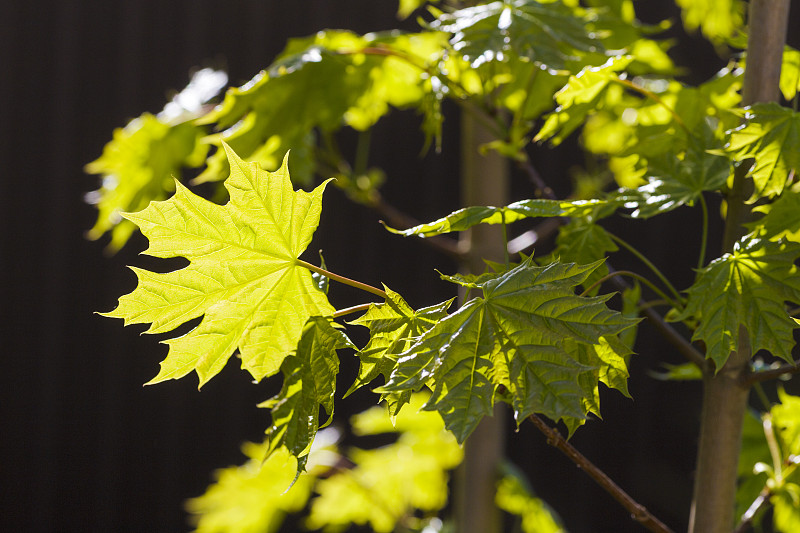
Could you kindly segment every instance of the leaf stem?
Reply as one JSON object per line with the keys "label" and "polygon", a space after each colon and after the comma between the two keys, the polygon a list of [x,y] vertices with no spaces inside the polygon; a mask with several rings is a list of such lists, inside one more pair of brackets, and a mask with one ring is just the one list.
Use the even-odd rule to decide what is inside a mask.
{"label": "leaf stem", "polygon": [[697,272],[697,276],[699,276],[700,271],[705,264],[705,258],[707,249],[709,217],[707,204],[702,193],[699,196],[702,212],[702,227],[701,246],[698,259]]}
{"label": "leaf stem", "polygon": [[362,311],[367,311],[372,304],[373,303],[367,303],[350,307],[343,309],[337,311],[332,315],[334,319],[339,318],[344,316]]}
{"label": "leaf stem", "polygon": [[503,240],[504,246],[503,246],[505,266],[507,270],[510,268],[510,260],[508,248],[508,237],[506,219],[506,213],[505,209],[501,209],[502,233]]}
{"label": "leaf stem", "polygon": [[665,301],[674,307],[678,307],[675,302],[649,280],[645,277],[631,271],[619,270],[610,273],[595,282],[580,294],[580,296],[584,296],[597,286],[617,276],[626,276],[638,280],[646,285]]}
{"label": "leaf stem", "polygon": [[659,269],[648,259],[644,255],[631,245],[619,237],[609,232],[608,233],[611,239],[634,255],[654,273],[670,291],[674,295],[677,302],[682,302],[682,298],[680,294]]}
{"label": "leaf stem", "polygon": [[547,443],[559,450],[583,470],[597,483],[631,514],[631,518],[640,523],[651,532],[658,533],[672,533],[672,531],[642,505],[637,502],[595,465],[584,456],[575,448],[556,430],[547,425],[542,419],[535,415],[530,415],[529,418],[537,428],[541,432],[547,437]]}
{"label": "leaf stem", "polygon": [[372,286],[336,274],[316,266],[300,259],[295,259],[296,264],[332,280],[376,295],[384,299],[387,299],[387,294],[382,290]]}

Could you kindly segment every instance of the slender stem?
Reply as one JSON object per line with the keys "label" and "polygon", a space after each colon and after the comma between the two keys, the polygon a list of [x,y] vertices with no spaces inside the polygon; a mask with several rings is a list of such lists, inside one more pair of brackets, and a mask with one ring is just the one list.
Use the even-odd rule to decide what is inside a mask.
{"label": "slender stem", "polygon": [[638,280],[646,285],[668,303],[674,307],[678,307],[675,302],[649,280],[646,278],[634,272],[623,270],[619,270],[610,273],[595,282],[580,294],[580,296],[584,296],[597,286],[617,276],[626,276]]}
{"label": "slender stem", "polygon": [[334,319],[354,313],[368,310],[373,303],[365,303],[367,304],[362,304],[339,310],[334,313],[333,316]]}
{"label": "slender stem", "polygon": [[637,502],[595,465],[584,456],[575,448],[556,430],[547,425],[542,419],[532,414],[529,418],[537,428],[541,432],[547,437],[547,443],[556,448],[564,454],[586,473],[631,514],[631,518],[640,523],[651,532],[658,533],[671,533],[671,530],[642,505]]}
{"label": "slender stem", "polygon": [[503,246],[505,266],[507,270],[510,266],[510,259],[508,249],[508,237],[506,220],[505,213],[505,209],[502,209],[501,212],[502,230],[502,234],[504,246]]}
{"label": "slender stem", "polygon": [[354,163],[354,171],[357,175],[366,173],[368,165],[368,159],[371,141],[371,130],[369,129],[359,133],[358,138]]}
{"label": "slender stem", "polygon": [[296,264],[323,276],[327,277],[332,280],[374,294],[384,299],[387,299],[387,294],[382,290],[372,286],[338,275],[299,259],[295,259]]}
{"label": "slender stem", "polygon": [[700,271],[705,264],[705,259],[707,247],[709,218],[707,204],[701,192],[699,197],[702,210],[702,232],[700,253],[699,253],[697,269],[697,275],[699,276]]}
{"label": "slender stem", "polygon": [[740,522],[733,532],[734,533],[745,533],[748,529],[757,514],[765,505],[769,504],[770,498],[772,492],[766,485],[758,496],[748,508],[742,517]]}
{"label": "slender stem", "polygon": [[613,234],[608,232],[609,237],[635,256],[653,272],[672,293],[677,301],[677,302],[681,302],[682,298],[678,291],[674,287],[659,269],[640,252],[627,242]]}
{"label": "slender stem", "polygon": [[762,417],[762,425],[773,465],[773,473],[777,481],[781,483],[783,482],[783,464],[781,452],[773,427],[771,415],[768,413],[764,413]]}
{"label": "slender stem", "polygon": [[[656,310],[651,307],[646,307],[640,306],[641,311],[648,319],[650,323],[654,325],[661,335],[671,344],[689,361],[697,365],[701,370],[705,371],[708,366],[705,356],[700,352],[683,336],[664,320]],[[616,284],[622,290],[629,288],[622,278],[613,278],[611,281]]]}

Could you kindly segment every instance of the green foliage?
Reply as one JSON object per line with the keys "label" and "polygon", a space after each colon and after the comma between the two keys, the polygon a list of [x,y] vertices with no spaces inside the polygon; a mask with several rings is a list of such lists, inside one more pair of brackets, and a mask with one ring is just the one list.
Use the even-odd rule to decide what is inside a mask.
{"label": "green foliage", "polygon": [[[800,188],[795,175],[800,165],[800,114],[774,103],[740,109],[743,60],[736,61],[695,88],[677,81],[667,41],[649,39],[667,24],[649,28],[638,22],[630,0],[499,0],[431,8],[419,33],[386,32],[363,35],[337,29],[290,41],[280,57],[243,87],[229,89],[221,105],[176,122],[146,114],[120,131],[88,170],[105,176],[104,185],[94,196],[100,212],[92,237],[112,230],[112,247],[120,247],[135,224],[149,240],[149,256],[188,259],[188,266],[164,274],[134,268],[139,283],[108,316],[150,325],[147,333],[168,333],[195,319],[197,327],[167,342],[170,351],[153,383],[196,372],[202,386],[238,351],[243,366],[257,381],[282,372],[281,392],[261,405],[272,409],[266,444],[249,447],[247,465],[222,472],[207,494],[190,502],[200,531],[228,531],[242,515],[241,530],[275,531],[285,515],[310,503],[306,526],[339,532],[356,523],[378,531],[435,529],[433,518],[446,504],[447,472],[461,460],[460,446],[498,402],[510,404],[518,425],[532,414],[563,422],[570,435],[593,416],[600,418],[600,383],[628,396],[629,360],[635,345],[638,316],[646,313],[690,361],[689,365],[661,365],[664,380],[711,378],[704,357],[719,371],[746,335],[755,355],[792,362],[797,324],[786,304],[800,304]],[[483,146],[521,164],[535,185],[527,198],[502,206],[468,206],[430,222],[388,231],[405,236],[431,237],[501,223],[504,235],[526,225],[537,250],[490,265],[489,272],[442,276],[465,294],[464,303],[452,311],[453,299],[416,310],[398,294],[339,276],[300,259],[319,223],[325,180],[310,192],[295,191],[291,181],[313,187],[316,175],[333,176],[352,200],[390,212],[377,190],[388,173],[369,167],[369,130],[395,108],[420,113],[423,134],[440,149],[445,99],[477,117],[494,137]],[[798,398],[779,392],[780,404],[746,422],[738,506],[745,516],[759,494],[774,507],[775,527],[784,532],[800,529],[800,483],[793,477],[799,454]],[[656,215],[680,216],[699,206],[701,244],[694,283],[682,295],[654,263],[617,235],[619,216],[643,220],[621,222],[622,231],[635,232]],[[397,433],[397,441],[380,449],[350,451],[346,458],[324,443],[333,416],[341,353],[355,352],[361,367],[344,395],[372,386],[380,406],[351,420],[359,435]],[[582,146],[587,167],[571,195],[556,199],[550,188],[555,177],[537,175],[529,142],[565,143],[576,137]],[[731,216],[732,184],[743,177],[750,188],[748,232],[731,251],[707,262],[711,223],[707,199],[722,198],[722,218]],[[715,44],[739,42],[744,7],[741,1],[679,0],[687,29],[699,29]],[[498,486],[497,505],[519,517],[523,531],[561,531],[561,526],[518,477],[505,476]],[[222,181],[230,199],[224,206],[204,200],[170,176],[206,164],[198,181]],[[327,298],[329,280],[365,290],[380,300],[337,311]],[[780,87],[786,99],[796,98],[800,82],[800,53],[786,48]],[[354,164],[337,149],[337,133],[345,128],[359,132]],[[647,267],[643,273],[608,268],[621,248]],[[637,281],[618,298],[598,292],[625,275]],[[353,345],[345,331],[351,326],[366,326],[370,336],[361,347]],[[398,14],[406,18],[426,2],[403,0]],[[555,228],[555,239],[538,238],[537,218]],[[743,374],[741,383],[759,379],[760,363],[752,359],[753,374]],[[678,332],[661,322],[661,316],[682,323]],[[357,310],[365,314],[349,322],[341,319]],[[122,210],[128,225],[115,225]]]}
{"label": "green foliage", "polygon": [[800,145],[800,114],[774,103],[754,105],[746,111],[744,125],[731,132],[727,150],[740,161],[753,158],[755,162],[751,171],[756,189],[754,193],[754,199],[760,197],[770,197],[778,195],[783,191],[790,174],[796,172],[800,166],[800,156],[794,147]]}
{"label": "green foliage", "polygon": [[188,122],[172,125],[146,112],[123,128],[115,130],[112,141],[105,146],[102,156],[86,166],[86,172],[103,175],[103,183],[100,189],[91,194],[90,201],[98,206],[98,220],[88,234],[90,238],[97,239],[108,231],[112,232],[111,249],[116,250],[122,247],[135,228],[130,222],[121,220],[121,213],[141,211],[153,200],[162,200],[168,191],[174,190],[174,179],[180,175],[182,168],[202,166],[209,147],[199,142],[203,134],[202,130]]}
{"label": "green foliage", "polygon": [[684,24],[689,31],[700,28],[704,35],[713,42],[720,43],[735,35],[737,31],[743,29],[744,23],[745,3],[740,0],[676,0],[677,5],[681,6]]}
{"label": "green foliage", "polygon": [[387,392],[416,390],[425,383],[434,391],[424,408],[438,411],[451,431],[463,442],[484,415],[490,414],[496,394],[512,406],[518,424],[533,413],[543,414],[554,420],[565,418],[583,420],[594,407],[586,409],[586,399],[595,399],[600,371],[607,371],[610,364],[596,347],[604,336],[612,336],[636,323],[605,307],[608,296],[591,298],[575,296],[571,289],[585,280],[598,264],[583,266],[555,263],[543,267],[533,266],[530,259],[509,271],[474,282],[460,281],[464,285],[483,290],[484,297],[471,300],[423,334],[414,345],[401,354],[390,381],[380,389]]}
{"label": "green foliage", "polygon": [[171,348],[158,374],[150,383],[179,378],[193,371],[197,372],[201,386],[220,371],[234,351],[238,349],[243,367],[257,379],[276,373],[286,355],[295,348],[309,316],[331,316],[333,309],[315,285],[308,270],[297,263],[297,258],[306,248],[319,221],[324,183],[311,193],[293,191],[286,163],[275,173],[263,171],[256,164],[243,162],[226,146],[232,172],[225,184],[231,199],[224,207],[204,200],[179,184],[174,197],[162,202],[153,202],[143,211],[125,216],[139,227],[151,243],[145,253],[157,257],[184,257],[191,263],[184,268],[164,274],[135,269],[139,283],[134,292],[120,298],[119,306],[107,316],[125,319],[125,323],[151,323],[148,333],[167,332],[192,319],[203,316],[199,326],[184,336],[166,341]]}
{"label": "green foliage", "polygon": [[[386,288],[387,297],[385,303],[371,304],[367,312],[351,324],[364,326],[370,329],[370,340],[357,354],[361,362],[359,373],[348,394],[358,388],[368,384],[381,375],[387,380],[396,365],[399,355],[407,350],[418,337],[447,315],[447,309],[452,305],[452,300],[416,311],[409,307],[400,295]],[[381,395],[381,401],[386,400],[390,416],[396,416],[403,405],[408,402],[411,396],[409,390],[401,393],[385,393]]]}
{"label": "green foliage", "polygon": [[[689,300],[681,319],[693,316],[700,322],[692,340],[702,340],[706,346],[706,356],[712,360],[718,370],[727,361],[729,354],[737,349],[740,335],[740,325],[748,330],[753,352],[763,349],[792,363],[793,331],[798,325],[788,314],[783,301],[800,302],[800,280],[794,261],[800,254],[800,247],[796,243],[767,241],[757,238],[750,234],[737,243],[732,253],[723,255],[704,268],[694,285],[688,290]],[[709,299],[709,294],[718,295]]]}

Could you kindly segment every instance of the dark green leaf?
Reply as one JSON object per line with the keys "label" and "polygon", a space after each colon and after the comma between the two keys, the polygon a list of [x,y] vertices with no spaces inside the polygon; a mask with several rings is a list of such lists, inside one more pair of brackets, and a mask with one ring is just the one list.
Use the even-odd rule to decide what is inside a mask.
{"label": "dark green leaf", "polygon": [[401,356],[389,382],[382,388],[386,391],[402,391],[426,384],[434,390],[425,408],[439,411],[449,428],[462,443],[484,415],[491,413],[496,387],[503,385],[509,392],[509,399],[519,423],[532,413],[541,413],[555,420],[563,417],[586,418],[584,400],[594,397],[597,379],[591,387],[577,381],[580,374],[617,365],[598,361],[586,365],[572,347],[586,345],[590,348],[601,343],[601,337],[618,333],[636,323],[605,307],[608,296],[591,298],[575,296],[573,288],[584,281],[600,264],[584,265],[553,263],[544,267],[535,266],[528,260],[513,269],[479,284],[485,296],[471,300],[455,313],[437,323]]}
{"label": "dark green leaf", "polygon": [[319,428],[319,411],[322,406],[328,415],[328,420],[322,427],[330,423],[334,410],[334,394],[339,365],[339,360],[335,350],[347,347],[355,348],[347,336],[336,328],[329,318],[319,317],[311,317],[306,324],[294,353],[284,359],[281,369],[284,376],[284,383],[279,394],[260,405],[271,408],[272,424],[268,432],[270,453],[283,445],[296,457],[306,455]]}

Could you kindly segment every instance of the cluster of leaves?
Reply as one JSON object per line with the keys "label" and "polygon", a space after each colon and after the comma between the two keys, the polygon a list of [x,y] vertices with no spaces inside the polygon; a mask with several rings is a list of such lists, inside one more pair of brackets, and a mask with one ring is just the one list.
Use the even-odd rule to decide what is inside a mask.
{"label": "cluster of leaves", "polygon": [[[415,392],[431,390],[422,411],[436,411],[460,444],[499,401],[510,405],[518,424],[533,414],[563,422],[571,433],[600,410],[600,383],[627,395],[628,366],[639,309],[665,305],[668,320],[684,323],[714,369],[723,367],[745,329],[753,348],[792,363],[796,322],[786,303],[800,304],[800,276],[794,263],[800,255],[800,187],[794,178],[800,164],[800,113],[773,103],[741,108],[742,62],[733,62],[711,80],[692,88],[676,81],[667,43],[649,38],[659,29],[636,22],[630,2],[507,0],[430,13],[434,17],[420,33],[355,34],[334,30],[292,41],[274,64],[243,87],[229,90],[220,106],[192,122],[170,126],[148,119],[117,134],[91,170],[108,175],[134,169],[140,177],[116,188],[112,182],[99,191],[100,217],[95,233],[107,231],[120,211],[144,210],[123,215],[149,239],[148,255],[187,258],[188,266],[167,274],[134,269],[140,283],[108,316],[150,325],[148,333],[165,333],[202,316],[195,330],[167,342],[170,351],[153,383],[197,373],[201,386],[219,372],[234,352],[256,381],[282,373],[282,391],[262,404],[273,411],[265,449],[267,464],[291,462],[298,471],[311,467],[318,430],[332,421],[340,352],[354,349],[362,365],[348,392],[374,384],[391,417],[401,421]],[[415,310],[395,291],[362,285],[301,259],[319,222],[325,180],[310,192],[294,189],[294,184],[312,185],[314,172],[334,175],[355,201],[378,205],[380,174],[367,168],[363,153],[351,166],[337,148],[334,133],[344,127],[365,132],[393,108],[415,108],[430,142],[439,145],[443,99],[452,99],[484,120],[496,137],[487,147],[530,167],[530,141],[558,144],[579,132],[582,146],[613,174],[617,186],[587,198],[556,199],[536,197],[501,206],[469,206],[429,223],[392,231],[407,236],[429,237],[468,230],[478,224],[503,224],[554,217],[563,221],[551,253],[511,258],[481,274],[441,276],[472,296],[452,312],[452,299]],[[680,292],[651,261],[602,225],[615,214],[643,219],[700,206],[703,226],[694,284]],[[368,523],[377,531],[388,530],[410,508],[435,511],[444,503],[400,498],[369,506],[336,500],[344,492],[372,499],[370,474],[353,468],[347,476],[316,482],[322,502],[309,518],[310,525]],[[730,252],[707,262],[708,196],[725,194],[736,171],[750,176],[757,217]],[[741,23],[741,2],[730,2],[717,26],[705,21],[710,2],[681,2],[688,27],[697,26],[718,42],[729,41]],[[361,288],[382,300],[357,307],[365,314],[348,324],[340,320],[354,310],[337,310],[319,283],[320,276]],[[206,160],[198,181],[223,181],[230,199],[224,206],[201,198],[177,181],[164,185],[165,175]],[[612,310],[597,288],[610,277],[625,274],[643,283],[624,295],[624,312]],[[786,98],[796,98],[800,77],[800,53],[786,49],[781,87]],[[606,259],[623,249],[643,261],[648,275],[613,272]],[[498,498],[523,514],[534,508],[520,501],[521,488],[507,486]],[[346,326],[366,326],[371,338],[361,349],[348,338]],[[771,496],[800,509],[789,482]],[[387,459],[359,452],[352,456],[367,470]],[[288,498],[276,508],[290,511],[304,504]],[[126,150],[129,138],[147,150]],[[410,13],[419,3],[404,2],[403,13]],[[209,144],[219,148],[205,160]],[[320,407],[329,418],[320,423]]]}
{"label": "cluster of leaves", "polygon": [[[215,474],[216,481],[202,495],[187,501],[187,508],[193,516],[198,533],[218,533],[227,531],[271,533],[278,530],[288,514],[308,508],[308,514],[303,525],[308,528],[340,531],[351,525],[367,525],[376,532],[392,532],[399,526],[413,530],[439,531],[443,525],[436,515],[446,504],[449,471],[462,461],[463,452],[436,414],[418,410],[425,400],[424,395],[415,395],[410,400],[411,409],[405,409],[390,423],[383,408],[375,406],[351,418],[350,426],[356,436],[397,435],[394,442],[379,448],[367,449],[351,448],[345,454],[337,444],[340,434],[333,426],[320,432],[309,454],[306,471],[297,476],[297,461],[285,448],[269,454],[269,441],[262,444],[247,443],[242,449],[249,461],[240,466],[223,469]],[[500,507],[520,519],[525,532],[561,532],[557,517],[526,487],[526,482],[512,470],[498,482],[497,496]]]}

